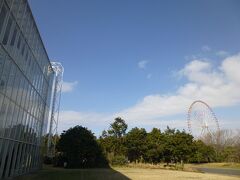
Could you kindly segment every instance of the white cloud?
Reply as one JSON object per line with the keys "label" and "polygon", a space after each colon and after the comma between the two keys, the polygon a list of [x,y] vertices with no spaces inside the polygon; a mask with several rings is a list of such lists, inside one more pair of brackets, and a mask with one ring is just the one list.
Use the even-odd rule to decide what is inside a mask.
{"label": "white cloud", "polygon": [[[225,58],[218,67],[213,67],[209,61],[198,59],[192,61],[185,65],[185,67],[178,72],[179,76],[186,78],[187,82],[181,86],[174,92],[170,94],[154,94],[146,96],[133,106],[123,110],[121,112],[117,112],[110,115],[91,113],[85,113],[69,111],[63,112],[60,114],[60,118],[63,123],[63,126],[73,124],[82,124],[88,126],[89,128],[102,126],[105,130],[114,117],[120,116],[125,119],[130,126],[152,126],[160,127],[166,124],[172,125],[178,128],[187,127],[185,119],[181,120],[173,120],[175,121],[164,120],[165,118],[180,114],[186,114],[191,103],[196,100],[202,100],[208,103],[212,107],[226,107],[240,104],[240,95],[239,91],[240,87],[240,53],[233,56]],[[239,124],[231,126],[239,126]],[[221,127],[221,120],[220,125]]]}
{"label": "white cloud", "polygon": [[62,132],[63,130],[67,130],[68,128],[73,127],[77,125],[81,125],[90,129],[96,129],[96,127],[102,129],[100,130],[107,129],[109,125],[109,123],[113,120],[113,116],[111,115],[100,113],[92,112],[88,112],[70,111],[60,111],[59,118],[59,123],[58,132]]}
{"label": "white cloud", "polygon": [[208,84],[213,84],[217,85],[217,84],[221,85],[223,83],[222,80],[222,74],[217,72],[212,66],[210,63],[204,60],[194,60],[189,63],[183,69],[179,71],[179,73],[181,76],[185,76],[189,81],[190,85],[193,81],[194,82],[199,85]]}
{"label": "white cloud", "polygon": [[205,45],[202,47],[202,51],[208,52],[212,50],[211,49],[209,46]]}
{"label": "white cloud", "polygon": [[62,85],[62,91],[63,93],[68,92],[74,91],[72,90],[77,86],[78,82],[79,81],[70,82],[66,82],[64,81]]}
{"label": "white cloud", "polygon": [[218,51],[217,50],[216,55],[220,57],[225,57],[229,55],[230,54],[226,51],[220,50],[222,51]]}
{"label": "white cloud", "polygon": [[147,64],[148,64],[148,61],[144,60],[143,61],[139,61],[138,63],[138,67],[141,69],[145,69]]}
{"label": "white cloud", "polygon": [[221,65],[218,67],[212,67],[211,63],[206,61],[198,60],[194,60],[187,64],[185,66],[179,73],[186,78],[188,82],[182,86],[178,88],[176,92],[172,94],[157,94],[149,95],[145,97],[139,102],[134,106],[124,110],[116,115],[132,121],[138,120],[139,121],[147,121],[157,119],[161,119],[162,117],[185,113],[187,112],[188,108],[193,101],[199,99],[207,102],[210,106],[215,107],[225,107],[235,105],[240,103],[240,95],[239,91],[240,87],[240,54],[229,57],[223,60]]}
{"label": "white cloud", "polygon": [[239,86],[240,82],[240,54],[237,55],[236,55],[226,58],[223,62],[221,67],[222,71],[224,71],[226,75],[226,78],[231,82],[229,83],[235,84],[236,82]]}
{"label": "white cloud", "polygon": [[[86,127],[98,133],[99,136],[103,129],[105,129],[105,130],[109,128],[110,123],[112,123],[114,118],[118,117],[117,114],[107,114],[92,112],[67,111],[60,111],[59,117],[59,121],[58,132],[61,133],[62,131],[74,126],[79,125]],[[135,127],[135,126],[148,128],[149,126],[149,130],[153,127],[159,127],[164,129],[168,126],[173,127],[177,127],[182,129],[186,129],[186,125],[180,119],[164,120],[158,121],[160,120],[155,119],[137,120],[139,119],[131,120],[130,120],[126,118],[127,119],[125,119],[129,127],[129,129]]]}

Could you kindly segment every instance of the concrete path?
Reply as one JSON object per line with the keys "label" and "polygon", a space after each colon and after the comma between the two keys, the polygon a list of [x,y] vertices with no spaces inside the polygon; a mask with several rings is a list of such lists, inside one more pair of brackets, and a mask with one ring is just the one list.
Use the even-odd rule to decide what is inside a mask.
{"label": "concrete path", "polygon": [[240,169],[236,169],[220,168],[197,168],[197,170],[198,170],[205,173],[211,173],[218,174],[229,175],[240,176]]}

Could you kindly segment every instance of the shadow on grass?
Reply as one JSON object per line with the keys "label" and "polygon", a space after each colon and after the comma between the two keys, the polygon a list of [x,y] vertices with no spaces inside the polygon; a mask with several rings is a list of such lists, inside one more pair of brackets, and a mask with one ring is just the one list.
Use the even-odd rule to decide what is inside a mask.
{"label": "shadow on grass", "polygon": [[130,178],[111,168],[88,169],[69,169],[57,168],[49,166],[43,166],[45,167],[41,170],[37,172],[26,175],[20,176],[13,179],[18,180],[96,180],[94,179],[101,180],[113,180],[111,179],[118,180],[130,180]]}

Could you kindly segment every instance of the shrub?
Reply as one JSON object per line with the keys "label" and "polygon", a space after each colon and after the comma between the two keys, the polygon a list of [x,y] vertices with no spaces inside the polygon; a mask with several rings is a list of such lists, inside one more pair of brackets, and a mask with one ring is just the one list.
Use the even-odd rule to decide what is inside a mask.
{"label": "shrub", "polygon": [[127,164],[128,162],[127,158],[125,156],[121,155],[116,155],[118,156],[114,156],[111,160],[111,165],[116,166],[122,166]]}
{"label": "shrub", "polygon": [[53,163],[53,159],[51,157],[45,156],[44,155],[43,162],[43,163],[48,165]]}
{"label": "shrub", "polygon": [[[84,127],[80,126],[75,126],[75,127],[69,129],[69,130],[65,131],[61,134],[60,139],[57,144],[57,150],[62,154],[64,158],[66,158],[64,162],[67,162],[67,168],[84,168],[103,167],[107,167],[108,165],[107,160],[106,162],[105,158],[102,153],[102,150],[98,144],[96,140],[96,138],[91,131]],[[62,161],[60,161],[60,164],[62,164]]]}

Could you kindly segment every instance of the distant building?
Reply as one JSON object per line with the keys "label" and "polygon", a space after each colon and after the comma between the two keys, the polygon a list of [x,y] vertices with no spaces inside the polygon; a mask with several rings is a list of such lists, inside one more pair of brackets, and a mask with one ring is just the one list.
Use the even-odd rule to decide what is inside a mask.
{"label": "distant building", "polygon": [[46,132],[48,122],[52,88],[54,73],[36,25],[30,8],[27,0],[0,0],[0,179],[20,175],[39,169],[42,163],[42,137]]}

